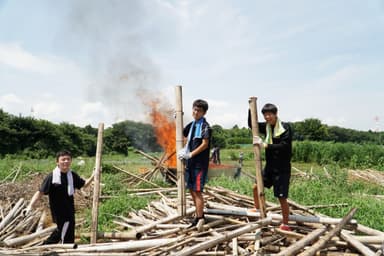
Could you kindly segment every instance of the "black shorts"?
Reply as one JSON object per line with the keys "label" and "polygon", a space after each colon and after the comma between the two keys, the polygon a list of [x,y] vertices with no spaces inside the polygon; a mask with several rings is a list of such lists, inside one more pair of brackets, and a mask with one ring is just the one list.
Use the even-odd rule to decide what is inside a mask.
{"label": "black shorts", "polygon": [[288,196],[290,180],[291,173],[290,168],[286,168],[282,169],[264,169],[262,173],[263,177],[264,188],[265,187],[270,189],[273,185],[274,192],[274,196],[278,198],[288,198]]}

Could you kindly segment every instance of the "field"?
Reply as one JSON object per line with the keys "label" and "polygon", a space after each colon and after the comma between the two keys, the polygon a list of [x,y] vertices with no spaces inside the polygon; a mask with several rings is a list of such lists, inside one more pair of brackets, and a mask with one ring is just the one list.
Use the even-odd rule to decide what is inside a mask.
{"label": "field", "polygon": [[[307,163],[293,162],[292,175],[290,191],[290,199],[300,204],[309,206],[318,205],[344,204],[336,207],[327,207],[314,209],[319,212],[334,217],[342,217],[353,207],[358,207],[355,217],[359,223],[384,231],[384,221],[382,217],[384,210],[383,199],[372,195],[384,195],[384,186],[350,178],[347,169],[341,167],[336,164],[329,164],[322,166],[315,163]],[[119,155],[103,155],[102,184],[102,196],[99,215],[99,229],[105,231],[112,231],[117,228],[113,222],[117,215],[126,216],[130,210],[144,208],[150,200],[154,200],[155,196],[136,196],[129,193],[129,188],[124,181],[128,176],[124,173],[112,168],[113,164],[131,172],[138,172],[146,168],[152,169],[151,161],[136,153],[130,151],[127,157]],[[7,157],[0,162],[0,189],[4,184],[12,181],[19,170],[15,181],[21,192],[12,196],[17,197],[23,196],[29,199],[38,187],[44,176],[54,168],[54,158],[36,160],[13,157]],[[209,185],[219,185],[251,196],[253,180],[244,173],[254,174],[253,152],[251,146],[246,148],[222,150],[221,154],[222,164],[237,164],[237,160],[240,150],[244,152],[244,157],[243,175],[238,179],[223,176],[209,180]],[[94,158],[74,158],[72,168],[85,178],[90,175],[94,165]],[[77,218],[84,220],[81,231],[89,231],[90,218],[91,214],[89,204],[91,200],[88,196],[88,206],[78,206]],[[266,189],[267,201],[276,202],[271,190]],[[160,176],[155,182],[162,186],[170,186]],[[4,199],[9,192],[0,190]],[[83,166],[78,164],[84,160]],[[12,172],[11,176],[7,177]]]}

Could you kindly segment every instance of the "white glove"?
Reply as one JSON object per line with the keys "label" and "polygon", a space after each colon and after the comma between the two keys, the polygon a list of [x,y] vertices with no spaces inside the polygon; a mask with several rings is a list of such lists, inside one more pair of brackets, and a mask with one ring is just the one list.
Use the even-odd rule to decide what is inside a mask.
{"label": "white glove", "polygon": [[180,150],[177,155],[179,156],[177,157],[181,160],[184,160],[182,159],[186,160],[190,159],[192,157],[192,153],[191,152],[187,152],[185,148],[184,148]]}
{"label": "white glove", "polygon": [[263,142],[262,138],[261,138],[258,136],[253,136],[253,145],[258,145],[263,148],[266,148],[267,146],[267,144]]}
{"label": "white glove", "polygon": [[263,143],[263,140],[258,136],[253,136],[253,145],[259,145]]}

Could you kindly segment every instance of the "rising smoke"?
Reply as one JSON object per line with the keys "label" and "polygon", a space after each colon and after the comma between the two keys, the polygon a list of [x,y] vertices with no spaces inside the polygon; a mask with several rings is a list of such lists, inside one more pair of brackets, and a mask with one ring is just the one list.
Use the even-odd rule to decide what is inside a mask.
{"label": "rising smoke", "polygon": [[156,2],[148,1],[130,0],[126,1],[114,0],[105,1],[101,0],[92,1],[80,0],[67,2],[70,3],[67,15],[67,22],[64,26],[65,33],[68,37],[65,43],[67,48],[79,54],[79,59],[86,60],[93,82],[87,86],[87,96],[89,101],[100,101],[114,116],[114,121],[126,119],[145,121],[146,116],[145,112],[146,108],[141,101],[142,96],[151,91],[156,96],[157,86],[161,80],[161,72],[151,56],[151,48],[158,43],[163,45],[166,37],[156,32],[156,18],[152,13]]}

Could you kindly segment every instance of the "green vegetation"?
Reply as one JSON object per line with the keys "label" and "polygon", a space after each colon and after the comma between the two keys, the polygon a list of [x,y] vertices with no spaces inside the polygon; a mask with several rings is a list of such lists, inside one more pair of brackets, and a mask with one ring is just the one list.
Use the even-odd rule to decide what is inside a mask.
{"label": "green vegetation", "polygon": [[[41,158],[52,157],[58,151],[62,149],[68,149],[76,156],[94,156],[96,147],[96,143],[97,129],[90,126],[80,127],[67,123],[55,124],[45,120],[37,119],[30,117],[15,116],[7,113],[0,109],[0,137],[2,138],[0,142],[0,158],[10,155],[24,156],[27,158]],[[320,120],[311,118],[300,122],[291,123],[294,141],[320,141],[350,143],[356,143],[378,145],[383,145],[384,132],[359,131],[322,124]],[[149,152],[156,152],[161,150],[156,141],[152,125],[138,122],[128,121],[124,121],[114,124],[104,130],[104,152],[110,154],[114,153],[127,155],[129,150],[133,148],[143,150]],[[236,125],[230,129],[226,129],[217,124],[213,124],[212,129],[213,133],[212,144],[229,149],[239,149],[251,143],[251,131],[245,127],[240,128]],[[360,164],[361,159],[357,159],[356,165]]]}
{"label": "green vegetation", "polygon": [[305,141],[294,143],[293,150],[293,161],[297,162],[316,163],[321,165],[328,164],[337,164],[341,167],[357,169],[369,168],[373,168],[384,171],[384,147],[380,145],[368,144],[342,143],[324,142]]}

